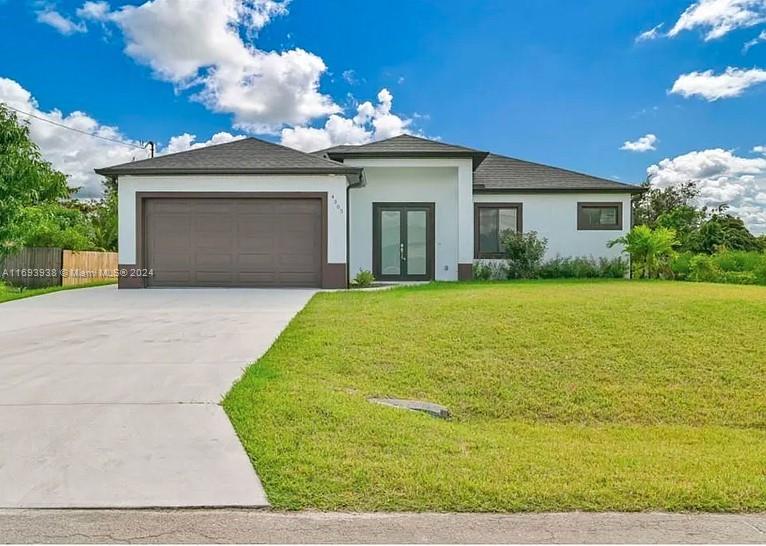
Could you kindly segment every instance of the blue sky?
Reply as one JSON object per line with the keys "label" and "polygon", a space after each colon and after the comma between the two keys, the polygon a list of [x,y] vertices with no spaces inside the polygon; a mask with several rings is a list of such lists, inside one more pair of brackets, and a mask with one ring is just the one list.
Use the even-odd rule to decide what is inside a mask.
{"label": "blue sky", "polygon": [[[83,1],[4,1],[0,7],[0,77],[14,82],[31,96],[27,100],[7,82],[0,100],[50,116],[60,110],[60,121],[132,141],[154,139],[173,151],[193,142],[188,139],[169,148],[172,137],[189,133],[203,143],[217,133],[253,134],[307,148],[339,138],[376,139],[403,130],[504,154],[631,182],[642,182],[653,164],[657,185],[669,185],[685,177],[700,177],[708,201],[730,201],[758,232],[766,229],[766,154],[756,151],[766,144],[766,0],[702,0],[704,11],[693,0],[602,0],[428,1],[376,2],[296,0],[276,8],[267,0],[187,0],[179,5],[209,10],[210,3],[240,7],[239,18],[229,20],[244,48],[193,51],[216,24],[216,17],[180,28],[161,18],[174,9],[173,0],[156,0],[154,18],[140,19],[144,2],[96,3],[83,12]],[[249,48],[272,55],[278,75],[282,69],[280,54],[298,50],[307,54],[283,75],[245,88],[219,76],[227,70],[240,70],[233,60]],[[75,171],[81,165],[57,159],[67,151],[57,132],[37,130],[42,149],[50,148],[52,160]],[[366,100],[377,110],[366,123],[354,125],[351,120]],[[325,123],[332,112],[348,130],[329,138]],[[292,78],[291,69],[300,73],[296,87],[281,88],[280,77]],[[655,37],[637,41],[637,36],[661,23]],[[647,135],[655,135],[629,151],[620,147]],[[82,162],[97,162],[105,148],[97,148]],[[316,128],[285,136],[283,128]],[[393,104],[377,98],[383,88],[389,91]],[[728,68],[735,70],[727,80],[721,76]],[[213,88],[216,96],[198,97]],[[75,180],[90,184],[85,173]],[[219,48],[214,35],[211,49]]]}

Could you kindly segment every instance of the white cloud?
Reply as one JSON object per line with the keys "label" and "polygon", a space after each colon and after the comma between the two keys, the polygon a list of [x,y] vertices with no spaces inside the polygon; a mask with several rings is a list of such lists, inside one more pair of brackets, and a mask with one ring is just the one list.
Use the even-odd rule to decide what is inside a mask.
{"label": "white cloud", "polygon": [[731,151],[720,149],[710,149],[688,153],[672,158],[667,158],[647,168],[648,179],[653,186],[661,188],[669,187],[689,181],[695,181],[700,189],[699,204],[715,207],[722,204],[729,204],[730,212],[742,218],[746,225],[755,233],[766,233],[766,158],[745,158],[734,155]]}
{"label": "white cloud", "polygon": [[111,11],[108,2],[104,1],[86,1],[81,7],[77,9],[76,13],[78,17],[84,20],[103,22],[108,20]]}
{"label": "white cloud", "polygon": [[393,95],[386,89],[382,89],[378,94],[378,103],[375,107],[371,102],[366,101],[358,105],[356,114],[350,118],[335,114],[329,116],[323,127],[313,127],[301,126],[290,128],[284,128],[281,133],[281,144],[305,151],[314,151],[342,144],[362,144],[395,136],[406,132],[411,123],[411,119],[400,117],[392,112]]}
{"label": "white cloud", "polygon": [[[102,178],[93,169],[147,158],[149,154],[147,150],[107,141],[63,128],[22,114],[17,114],[18,119],[29,123],[30,137],[40,148],[43,158],[68,176],[70,187],[81,188],[77,197],[98,197],[103,193]],[[42,111],[31,93],[14,80],[0,77],[0,101],[14,108],[62,125],[102,137],[141,146],[140,142],[126,137],[118,128],[102,124],[84,112],[77,111],[66,114],[57,109]],[[244,138],[244,135],[233,135],[227,132],[218,132],[207,141],[197,142],[195,135],[186,133],[170,138],[167,146],[158,148],[158,155],[182,151]]]}
{"label": "white cloud", "polygon": [[729,67],[722,73],[717,75],[711,70],[700,72],[693,72],[679,76],[669,93],[679,94],[687,98],[696,95],[709,101],[713,101],[723,98],[730,98],[739,96],[750,87],[766,81],[766,70],[756,68],[750,69],[744,69]]}
{"label": "white cloud", "polygon": [[125,53],[137,61],[151,67],[156,77],[174,84],[178,90],[194,90],[192,97],[214,112],[233,114],[235,128],[257,133],[275,133],[283,126],[305,124],[317,118],[340,112],[341,108],[330,97],[319,90],[320,78],[328,68],[319,56],[299,48],[283,51],[266,51],[258,49],[252,42],[256,33],[274,17],[287,13],[287,2],[272,0],[152,0],[138,6],[127,5],[112,11],[104,2],[88,2],[77,12],[82,18],[112,22],[121,29],[126,42]]}
{"label": "white cloud", "polygon": [[342,72],[342,77],[344,81],[350,85],[355,85],[359,83],[359,79],[353,69],[347,69]]}
{"label": "white cloud", "polygon": [[196,141],[196,135],[185,133],[177,136],[171,137],[166,147],[162,149],[159,155],[180,152],[200,148],[207,146],[221,144],[246,138],[246,135],[233,135],[227,132],[221,132],[214,134],[208,141]]}
{"label": "white cloud", "polygon": [[757,45],[762,42],[766,42],[766,30],[760,32],[760,34],[755,38],[745,43],[743,47],[743,53],[747,53],[751,48]]}
{"label": "white cloud", "polygon": [[707,41],[719,38],[736,29],[749,27],[766,22],[766,0],[699,0],[687,8],[681,15],[678,20],[668,33],[668,36],[673,37],[686,30],[692,30],[696,28],[706,29],[705,40]]}
{"label": "white cloud", "polygon": [[752,152],[766,154],[766,146],[760,145],[753,147]]}
{"label": "white cloud", "polygon": [[639,43],[640,42],[653,40],[661,36],[661,29],[664,25],[664,23],[661,23],[648,30],[643,32],[636,37],[635,42]]}
{"label": "white cloud", "polygon": [[37,21],[50,26],[54,28],[63,35],[69,35],[86,32],[86,27],[82,22],[77,23],[61,14],[53,9],[45,9],[37,13]]}
{"label": "white cloud", "polygon": [[656,150],[656,143],[659,141],[655,134],[647,134],[634,141],[625,141],[623,145],[620,149],[621,150],[637,152],[645,152],[647,151]]}

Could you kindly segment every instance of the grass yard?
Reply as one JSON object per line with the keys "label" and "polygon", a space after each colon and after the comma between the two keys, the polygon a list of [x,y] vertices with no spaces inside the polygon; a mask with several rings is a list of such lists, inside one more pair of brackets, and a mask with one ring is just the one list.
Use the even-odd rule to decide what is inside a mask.
{"label": "grass yard", "polygon": [[44,288],[28,289],[21,290],[15,287],[11,287],[1,282],[0,283],[0,303],[59,291],[66,290],[99,286],[109,284],[115,284],[115,281],[105,281],[103,282],[95,282],[82,285],[60,286],[56,286]]}
{"label": "grass yard", "polygon": [[[615,280],[437,284],[384,291],[321,293],[296,317],[269,352],[243,375],[223,403],[276,509],[490,511],[643,510],[766,511],[766,287]],[[423,399],[449,406],[454,416],[448,421],[367,402],[368,396]]]}

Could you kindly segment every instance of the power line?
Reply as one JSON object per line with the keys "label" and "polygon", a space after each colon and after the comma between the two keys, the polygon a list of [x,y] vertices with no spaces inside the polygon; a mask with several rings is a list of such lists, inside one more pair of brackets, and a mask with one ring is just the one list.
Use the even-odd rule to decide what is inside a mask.
{"label": "power line", "polygon": [[[88,136],[134,148],[145,150],[147,145],[143,146],[122,141],[94,134],[56,122],[16,108],[6,103],[2,103],[6,107],[19,113],[44,122]],[[152,156],[154,155],[153,152],[154,143],[150,141],[148,144],[150,144],[152,149]]]}

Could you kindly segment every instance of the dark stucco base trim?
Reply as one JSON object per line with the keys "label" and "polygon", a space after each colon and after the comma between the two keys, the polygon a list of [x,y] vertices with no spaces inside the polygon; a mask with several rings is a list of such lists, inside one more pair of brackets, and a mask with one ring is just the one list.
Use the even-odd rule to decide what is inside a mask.
{"label": "dark stucco base trim", "polygon": [[120,276],[118,278],[118,289],[125,289],[144,288],[144,278],[135,274],[137,269],[136,264],[120,264],[119,267]]}
{"label": "dark stucco base trim", "polygon": [[471,263],[459,263],[458,266],[458,281],[465,281],[472,280],[473,264]]}
{"label": "dark stucco base trim", "polygon": [[347,270],[347,265],[344,263],[328,263],[324,265],[322,277],[322,288],[331,289],[344,289],[348,287],[346,274]]}

